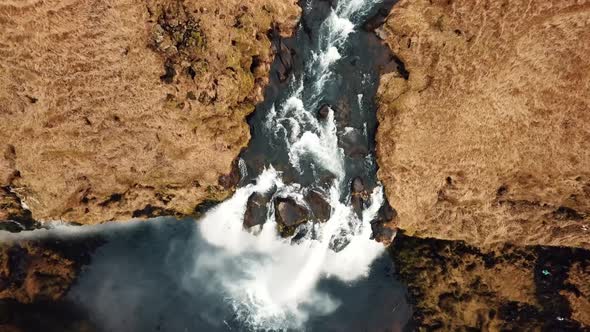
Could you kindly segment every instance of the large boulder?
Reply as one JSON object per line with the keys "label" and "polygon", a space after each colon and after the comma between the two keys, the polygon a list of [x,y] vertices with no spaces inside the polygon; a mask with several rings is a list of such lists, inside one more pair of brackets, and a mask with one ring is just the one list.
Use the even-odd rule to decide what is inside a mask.
{"label": "large boulder", "polygon": [[304,207],[300,205],[292,198],[277,198],[275,201],[275,216],[278,230],[281,236],[288,237],[293,235],[297,226],[306,222],[310,219],[309,211]]}
{"label": "large boulder", "polygon": [[331,207],[324,197],[319,191],[315,190],[310,190],[307,194],[305,198],[309,206],[314,217],[316,221],[323,222],[329,220],[331,213]]}
{"label": "large boulder", "polygon": [[398,213],[394,210],[386,199],[383,203],[379,210],[375,219],[371,221],[372,237],[376,240],[386,245],[390,244],[396,234],[397,229],[394,221]]}
{"label": "large boulder", "polygon": [[293,61],[294,51],[288,47],[282,39],[279,42],[278,51],[277,55],[279,59],[277,66],[277,74],[280,82],[285,82],[288,78],[293,68]]}
{"label": "large boulder", "polygon": [[267,205],[270,200],[270,195],[267,195],[259,193],[253,193],[248,199],[245,213],[243,222],[244,228],[250,228],[257,225],[261,225],[265,223],[268,209],[267,210]]}

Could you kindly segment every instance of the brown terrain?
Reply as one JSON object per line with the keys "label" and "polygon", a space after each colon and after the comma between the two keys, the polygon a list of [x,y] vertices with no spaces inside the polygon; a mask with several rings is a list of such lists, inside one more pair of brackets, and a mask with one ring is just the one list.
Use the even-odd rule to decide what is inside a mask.
{"label": "brown terrain", "polygon": [[484,250],[468,245],[463,241],[451,241],[411,237],[399,232],[389,251],[399,269],[398,273],[408,284],[415,303],[414,319],[421,330],[460,331],[579,331],[590,329],[588,279],[590,275],[590,252],[582,249],[533,246],[496,245]]}
{"label": "brown terrain", "polygon": [[[235,160],[250,138],[246,117],[262,99],[264,87],[269,83],[271,61],[281,49],[271,42],[291,35],[299,19],[300,9],[296,0],[200,1],[153,0],[93,1],[31,1],[3,1],[0,5],[0,229],[16,232],[40,227],[39,221],[58,220],[82,224],[164,215],[182,216],[195,214],[229,195],[236,184]],[[54,240],[8,242],[0,238],[0,331],[90,331],[82,318],[80,325],[73,317],[60,317],[73,309],[60,302],[95,246]]]}
{"label": "brown terrain", "polygon": [[590,37],[590,1],[481,1],[401,0],[394,7],[377,33],[400,60],[400,71],[382,75],[379,96],[377,151],[380,168],[378,175],[385,185],[387,196],[397,213],[394,223],[403,231],[393,243],[391,253],[416,300],[416,320],[421,329],[458,330],[557,330],[590,328],[590,295],[587,285],[590,281],[590,144]]}
{"label": "brown terrain", "polygon": [[385,185],[388,196],[399,216],[399,227],[414,235],[464,241],[477,246],[508,242],[525,245],[552,245],[590,248],[590,56],[590,2],[580,1],[402,1],[394,8],[379,34],[403,62],[410,77],[406,80],[397,74],[387,74],[382,79],[378,98],[381,106],[379,111],[378,156],[381,167],[379,175]]}
{"label": "brown terrain", "polygon": [[[0,3],[0,188],[0,202],[12,193],[30,209],[34,221],[60,220],[88,224],[156,215],[192,215],[199,202],[220,200],[227,196],[235,183],[232,177],[232,163],[249,139],[249,127],[244,119],[261,99],[275,52],[271,46],[270,34],[285,37],[292,33],[299,18],[300,8],[295,0],[280,1],[270,0],[186,1],[166,0],[84,1],[57,0],[51,1],[19,0]],[[2,204],[0,216],[7,213]]]}
{"label": "brown terrain", "polygon": [[93,331],[87,318],[81,310],[70,303],[65,303],[62,299],[74,282],[82,266],[89,263],[91,252],[103,242],[100,238],[66,239],[53,238],[21,240],[3,239],[0,245],[0,331]]}

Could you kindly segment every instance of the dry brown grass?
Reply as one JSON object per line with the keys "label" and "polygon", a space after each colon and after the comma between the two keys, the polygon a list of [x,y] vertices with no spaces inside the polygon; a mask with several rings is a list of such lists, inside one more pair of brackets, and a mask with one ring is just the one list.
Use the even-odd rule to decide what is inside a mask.
{"label": "dry brown grass", "polygon": [[[149,205],[173,214],[191,214],[196,205],[205,199],[222,199],[228,192],[217,183],[219,177],[230,172],[232,162],[249,140],[249,129],[244,119],[260,99],[273,56],[267,32],[275,23],[285,36],[292,31],[298,19],[300,9],[295,0],[284,1],[258,0],[246,2],[236,0],[222,1],[210,0],[186,2],[171,1],[111,0],[87,1],[54,0],[50,1],[5,1],[0,4],[0,186],[10,186],[30,207],[34,218],[40,220],[57,219],[85,223],[130,219],[134,211]],[[176,65],[177,74],[169,85],[161,81],[165,63],[172,55],[167,51],[154,47],[154,29],[163,11],[179,4],[182,15],[170,18],[174,24],[186,24],[188,16],[198,21],[206,41],[206,47],[189,49],[192,57],[183,58]],[[191,65],[198,69],[193,80],[188,70]],[[253,57],[258,57],[260,65],[251,69]]]}
{"label": "dry brown grass", "polygon": [[586,1],[450,1],[402,0],[394,8],[387,22],[379,33],[405,64],[411,75],[407,81],[395,74],[383,76],[378,97],[380,102],[378,140],[379,176],[384,182],[390,202],[399,213],[398,226],[415,235],[466,241],[477,246],[486,246],[495,243],[558,245],[590,248],[590,56],[590,4]]}

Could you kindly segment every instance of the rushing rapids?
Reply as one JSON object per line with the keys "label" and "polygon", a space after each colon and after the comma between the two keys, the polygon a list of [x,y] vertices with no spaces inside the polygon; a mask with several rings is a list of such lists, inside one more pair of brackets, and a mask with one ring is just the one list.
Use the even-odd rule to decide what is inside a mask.
{"label": "rushing rapids", "polygon": [[[378,77],[366,35],[359,27],[378,9],[381,0],[340,0],[334,6],[324,1],[309,1],[304,4],[304,19],[296,36],[290,41],[279,40],[276,47],[288,60],[280,59],[282,67],[289,63],[274,80],[275,90],[269,89],[266,100],[249,120],[252,130],[252,141],[238,163],[241,176],[240,187],[231,198],[211,209],[197,223],[158,219],[150,222],[91,227],[82,232],[104,236],[108,242],[95,253],[93,261],[70,292],[69,298],[88,310],[93,321],[105,331],[278,330],[352,330],[401,327],[410,315],[403,289],[390,275],[391,263],[384,253],[384,246],[375,240],[372,225],[384,203],[382,187],[377,183],[373,141],[376,124],[373,100]],[[322,221],[309,197],[313,191],[314,200],[327,204],[330,210]],[[307,213],[304,222],[294,222],[286,226],[279,214],[289,218],[298,213]],[[54,231],[61,237],[72,236],[70,227],[59,227]],[[260,197],[257,214],[250,212],[252,197]],[[244,215],[257,219],[247,225]],[[284,43],[294,44],[291,51]]]}
{"label": "rushing rapids", "polygon": [[[375,129],[374,115],[365,103],[372,95],[365,97],[368,73],[351,65],[349,38],[375,8],[379,0],[351,1],[340,1],[316,27],[310,27],[315,33],[300,33],[296,38],[297,50],[310,53],[299,58],[300,73],[296,69],[285,91],[263,105],[251,120],[253,132],[252,150],[244,152],[242,166],[243,177],[258,173],[256,153],[264,154],[263,172],[255,178],[249,177],[252,183],[240,188],[232,198],[206,215],[200,225],[201,233],[208,242],[223,249],[228,256],[242,268],[242,278],[223,281],[222,286],[228,293],[238,315],[249,325],[259,328],[298,328],[305,322],[309,313],[330,313],[338,306],[337,299],[315,289],[320,279],[332,276],[347,283],[367,276],[371,264],[384,250],[383,245],[373,240],[371,222],[375,220],[379,209],[384,204],[382,188],[374,182],[375,163],[369,148],[369,136]],[[277,233],[277,198],[290,199],[308,210],[313,210],[306,198],[311,190],[319,192],[331,207],[331,215],[327,223],[317,222],[299,225],[296,232],[297,245],[290,239],[281,239]],[[270,196],[266,205],[266,219],[263,224],[252,227],[249,232],[244,232],[242,220],[247,208],[247,200],[254,194]],[[352,132],[358,137],[352,144],[366,147],[359,155],[346,154],[346,139]],[[373,188],[371,194],[355,206],[352,192],[356,180],[359,193],[367,186]],[[361,86],[356,91],[348,85],[347,80],[360,81]],[[305,9],[305,15],[312,15],[313,7],[310,2]],[[338,70],[357,72],[345,78]],[[317,115],[323,104],[324,114]],[[251,256],[263,257],[252,262]],[[353,92],[352,97],[341,94]]]}

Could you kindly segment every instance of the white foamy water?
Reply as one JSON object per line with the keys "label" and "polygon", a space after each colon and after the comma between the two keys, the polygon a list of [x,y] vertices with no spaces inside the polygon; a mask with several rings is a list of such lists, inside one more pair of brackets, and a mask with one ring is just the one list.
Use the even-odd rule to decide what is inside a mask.
{"label": "white foamy water", "polygon": [[[277,234],[273,203],[269,203],[266,222],[248,232],[243,229],[243,219],[248,199],[254,193],[273,193],[273,197],[290,197],[305,205],[302,199],[306,189],[298,185],[285,185],[281,179],[281,174],[270,167],[260,174],[255,183],[239,189],[234,196],[211,211],[200,222],[200,230],[205,240],[222,250],[213,257],[197,253],[196,276],[205,270],[216,271],[220,262],[230,262],[241,271],[230,275],[218,275],[216,282],[223,290],[238,316],[245,324],[254,329],[284,330],[302,328],[310,314],[318,315],[332,313],[339,305],[338,299],[317,289],[320,279],[329,277],[348,282],[367,276],[371,264],[383,251],[385,247],[371,239],[371,223],[384,201],[382,187],[377,187],[370,196],[370,204],[358,219],[351,206],[341,203],[341,188],[348,188],[343,183],[345,176],[344,153],[339,147],[334,113],[331,109],[326,120],[318,121],[313,110],[306,110],[304,101],[303,84],[307,77],[312,77],[314,95],[306,97],[312,100],[320,100],[324,85],[333,75],[331,67],[345,56],[342,52],[349,35],[354,32],[357,18],[379,1],[371,0],[341,1],[320,26],[318,45],[300,78],[290,85],[296,88],[282,104],[272,106],[265,117],[267,134],[276,139],[287,149],[291,165],[302,173],[305,166],[324,169],[335,176],[327,198],[332,210],[330,219],[325,223],[300,226],[313,229],[294,245],[290,239],[283,239]],[[337,243],[343,243],[338,251],[334,250]],[[360,104],[362,95],[357,98]]]}
{"label": "white foamy water", "polygon": [[[239,321],[252,330],[276,330],[303,329],[309,317],[328,314],[336,310],[340,304],[338,298],[317,288],[323,278],[333,278],[350,283],[367,276],[372,262],[383,253],[385,247],[371,239],[371,225],[384,201],[382,187],[375,188],[370,196],[369,203],[359,218],[348,203],[341,200],[348,195],[344,153],[338,145],[337,127],[332,109],[325,120],[318,121],[314,109],[306,109],[306,100],[321,100],[324,86],[333,76],[332,66],[347,56],[343,47],[366,11],[371,9],[377,0],[341,0],[320,26],[318,42],[302,75],[292,85],[293,91],[283,103],[272,106],[267,112],[264,125],[266,134],[288,151],[289,162],[296,170],[321,169],[335,175],[325,197],[332,209],[328,222],[302,225],[309,231],[295,243],[278,235],[274,212],[274,205],[269,203],[265,223],[246,231],[243,224],[248,198],[255,193],[292,198],[304,207],[308,204],[302,199],[309,189],[295,183],[285,184],[280,173],[270,165],[252,183],[238,189],[232,197],[209,211],[197,224],[200,237],[217,250],[196,250],[191,255],[195,265],[189,276],[179,275],[189,291],[196,286],[190,282],[206,278],[206,287],[224,296],[225,302],[232,307]],[[65,236],[74,236],[124,227],[131,227],[133,223],[94,226],[82,228],[55,224],[52,230],[40,230],[17,235],[0,234],[0,240],[44,237],[48,234],[61,234]],[[100,309],[107,313],[102,320],[110,318],[112,302],[109,297],[95,296]],[[304,82],[310,82],[314,94],[304,96]],[[240,160],[238,165],[243,178],[248,172],[245,161]],[[89,281],[83,293],[96,287],[96,283]],[[358,104],[362,103],[362,95],[358,94]],[[133,305],[143,305],[137,300]],[[113,326],[121,328],[116,321]]]}
{"label": "white foamy water", "polygon": [[[269,168],[259,176],[256,183],[239,189],[234,196],[211,211],[200,222],[199,227],[204,238],[212,244],[223,249],[223,255],[216,253],[215,259],[197,254],[197,261],[209,262],[231,261],[234,267],[239,266],[242,273],[219,277],[217,281],[229,296],[229,300],[245,324],[258,329],[279,329],[300,328],[311,314],[329,313],[337,308],[338,302],[329,295],[316,290],[317,282],[324,277],[333,277],[350,282],[368,275],[370,263],[384,251],[382,245],[370,239],[371,231],[370,221],[374,219],[383,201],[383,193],[379,186],[371,196],[371,204],[363,213],[362,221],[358,219],[350,207],[338,202],[338,192],[333,188],[329,199],[334,212],[328,222],[315,225],[316,239],[306,238],[298,244],[291,244],[291,240],[278,237],[274,216],[270,215],[259,234],[244,231],[242,223],[248,197],[253,193],[265,193],[274,188],[282,195],[294,189],[282,184],[279,173]],[[336,252],[330,248],[330,241],[343,229],[350,230],[351,226],[355,229],[350,238],[350,242],[343,250]],[[204,269],[215,271],[216,267],[205,263],[196,265],[195,274],[202,274]]]}

